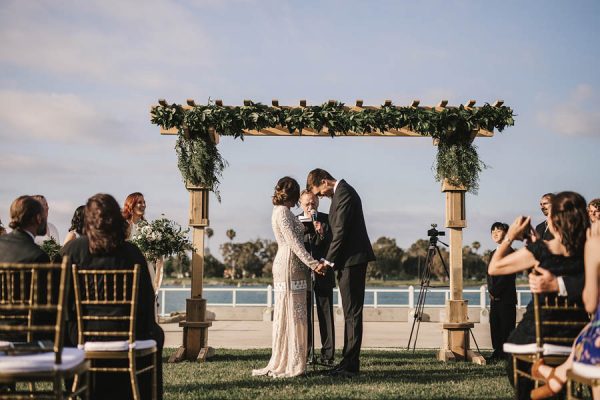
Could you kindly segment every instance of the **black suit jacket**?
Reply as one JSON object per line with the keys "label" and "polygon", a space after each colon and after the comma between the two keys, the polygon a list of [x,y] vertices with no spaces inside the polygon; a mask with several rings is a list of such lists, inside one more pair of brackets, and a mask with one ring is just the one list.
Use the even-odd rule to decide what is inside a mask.
{"label": "black suit jacket", "polygon": [[344,180],[340,180],[334,193],[331,204],[329,216],[329,220],[332,232],[332,240],[327,255],[326,260],[334,263],[334,268],[339,269],[367,263],[376,259],[369,239],[364,218],[361,199],[355,190],[348,184]]}
{"label": "black suit jacket", "polygon": [[547,241],[553,239],[554,237],[550,231],[547,227],[547,220],[544,220],[544,221],[537,225],[535,229],[536,232],[539,238]]}
{"label": "black suit jacket", "polygon": [[[515,285],[516,274],[493,276],[487,274],[487,279],[488,291],[491,297],[491,300],[500,304],[510,304],[512,305],[517,304],[516,283]],[[490,255],[490,261],[493,256],[496,250],[494,250]]]}
{"label": "black suit jacket", "polygon": [[48,256],[39,246],[34,243],[34,239],[26,232],[19,229],[15,229],[11,233],[0,236],[0,262],[21,263],[46,263],[50,261]]}
{"label": "black suit jacket", "polygon": [[[319,212],[317,214],[317,221],[319,221],[323,227],[323,236],[321,237],[315,233],[313,222],[303,223],[305,228],[303,240],[306,249],[312,256],[316,260],[326,257],[329,246],[332,238],[332,234],[329,223],[328,214]],[[319,274],[314,274],[316,279],[315,283],[318,288],[331,288],[335,287],[335,276],[333,271],[331,268],[327,268],[324,276]],[[305,215],[301,213],[298,217]]]}

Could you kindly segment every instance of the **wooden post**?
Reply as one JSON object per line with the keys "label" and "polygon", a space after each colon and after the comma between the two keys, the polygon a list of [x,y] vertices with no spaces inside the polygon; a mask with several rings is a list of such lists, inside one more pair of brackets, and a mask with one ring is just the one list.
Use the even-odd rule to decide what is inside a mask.
{"label": "wooden post", "polygon": [[479,354],[470,350],[470,331],[475,325],[468,321],[468,301],[463,299],[463,276],[462,231],[466,226],[466,219],[465,198],[466,188],[452,185],[445,180],[442,185],[442,191],[446,196],[446,216],[445,225],[449,232],[450,250],[449,270],[450,288],[450,298],[446,303],[446,319],[443,323],[443,343],[438,355],[438,359],[445,361],[458,359],[467,360],[480,364],[485,364],[485,359]]}
{"label": "wooden post", "polygon": [[178,326],[183,327],[183,345],[174,353],[168,362],[178,362],[184,359],[203,361],[215,352],[208,347],[208,328],[213,324],[205,320],[206,312],[206,300],[202,298],[203,286],[204,248],[204,229],[209,225],[208,210],[209,189],[204,187],[187,185],[187,189],[190,193],[190,212],[189,225],[193,230],[193,241],[191,281],[191,297],[186,300],[186,320],[180,322]]}

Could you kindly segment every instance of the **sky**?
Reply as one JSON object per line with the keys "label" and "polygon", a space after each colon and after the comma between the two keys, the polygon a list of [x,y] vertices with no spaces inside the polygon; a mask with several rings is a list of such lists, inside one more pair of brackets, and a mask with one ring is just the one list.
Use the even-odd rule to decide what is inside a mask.
{"label": "sky", "polygon": [[[6,227],[10,202],[21,194],[45,194],[50,206],[49,219],[65,238],[74,209],[97,192],[111,193],[121,204],[129,193],[139,191],[145,195],[149,220],[164,215],[186,226],[190,201],[176,164],[175,136],[162,136],[150,122],[149,109],[160,98],[183,104],[190,97],[200,104],[219,98],[227,105],[241,105],[245,99],[266,103],[278,98],[281,105],[297,105],[301,98],[318,105],[332,98],[349,104],[361,98],[365,105],[381,105],[387,98],[401,106],[419,98],[422,105],[434,105],[444,99],[454,106],[475,98],[479,105],[501,99],[517,113],[515,125],[492,137],[475,140],[481,159],[489,166],[481,175],[479,193],[467,195],[465,244],[480,240],[483,249],[494,248],[488,229],[494,221],[512,222],[517,215],[531,215],[535,223],[543,219],[538,204],[542,193],[574,190],[589,200],[600,196],[598,165],[600,102],[600,3],[596,1],[427,1],[246,1],[242,0],[136,1],[37,1],[3,0],[0,8],[0,218]],[[270,221],[274,183],[282,176],[294,176],[303,187],[308,172],[315,167],[326,168],[335,178],[347,180],[361,196],[370,238],[391,237],[403,248],[425,236],[430,223],[444,224],[444,196],[432,170],[436,150],[430,138],[343,138],[247,137],[244,141],[223,137],[218,147],[228,164],[220,188],[222,202],[210,197],[211,252],[216,255],[228,228],[237,231],[236,241],[273,237]],[[324,199],[319,210],[327,212],[330,203]]]}

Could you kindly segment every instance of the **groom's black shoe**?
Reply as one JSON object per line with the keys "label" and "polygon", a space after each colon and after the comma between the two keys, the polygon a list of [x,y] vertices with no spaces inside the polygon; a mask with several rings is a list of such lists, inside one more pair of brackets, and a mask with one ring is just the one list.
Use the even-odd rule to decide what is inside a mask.
{"label": "groom's black shoe", "polygon": [[357,376],[359,372],[354,372],[348,371],[344,369],[333,369],[329,374],[329,376],[336,378],[352,378]]}

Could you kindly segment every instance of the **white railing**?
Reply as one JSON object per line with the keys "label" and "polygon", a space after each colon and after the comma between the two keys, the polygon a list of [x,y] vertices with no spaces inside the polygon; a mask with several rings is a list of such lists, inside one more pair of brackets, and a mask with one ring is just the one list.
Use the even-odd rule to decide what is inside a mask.
{"label": "white railing", "polygon": [[[212,306],[227,306],[231,307],[246,306],[272,307],[274,301],[272,284],[266,287],[258,288],[234,287],[216,288],[206,287],[202,290],[207,293],[214,292],[231,292],[232,301],[229,303],[222,303],[208,302]],[[406,288],[370,288],[365,290],[366,293],[373,293],[373,301],[369,303],[365,303],[365,307],[374,308],[384,308],[403,307],[414,308],[421,287],[410,286]],[[238,293],[247,292],[266,293],[267,303],[238,303]],[[469,304],[468,307],[485,309],[489,302],[487,301],[488,295],[485,284],[478,289],[464,289],[463,294],[474,293],[479,293],[479,304]],[[161,288],[159,291],[160,303],[160,315],[166,315],[166,297],[167,292],[187,292],[189,297],[190,288]],[[406,293],[408,298],[408,303],[381,303],[380,294],[391,293],[397,294]],[[449,288],[429,288],[427,295],[438,293],[443,293],[446,301],[450,299],[450,292]],[[523,308],[522,295],[527,294],[531,294],[529,290],[521,289],[517,291],[517,308]],[[337,300],[337,307],[341,308],[342,306],[338,288],[334,288],[334,295]],[[441,304],[427,304],[427,301],[424,307],[439,307],[444,306]]]}

